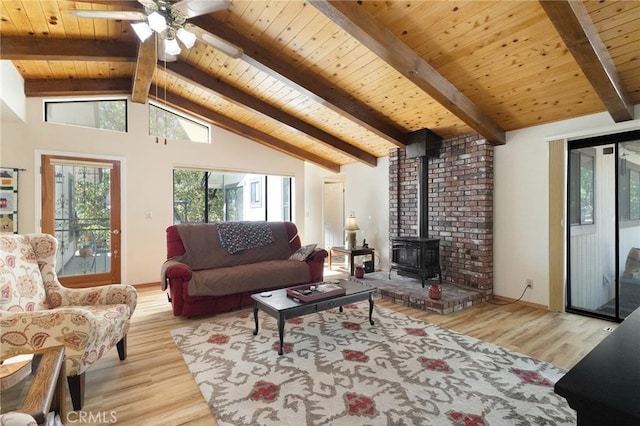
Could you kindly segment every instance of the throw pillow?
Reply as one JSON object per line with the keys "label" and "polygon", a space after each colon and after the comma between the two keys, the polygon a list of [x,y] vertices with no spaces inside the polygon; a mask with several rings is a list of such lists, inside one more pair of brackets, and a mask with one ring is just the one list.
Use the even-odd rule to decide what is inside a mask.
{"label": "throw pillow", "polygon": [[310,255],[314,253],[317,244],[310,244],[301,247],[289,257],[290,260],[294,260],[305,261]]}

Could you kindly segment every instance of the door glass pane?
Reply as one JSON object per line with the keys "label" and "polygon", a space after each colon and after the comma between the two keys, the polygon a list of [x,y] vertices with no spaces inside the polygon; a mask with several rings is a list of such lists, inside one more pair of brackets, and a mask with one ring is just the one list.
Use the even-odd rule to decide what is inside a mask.
{"label": "door glass pane", "polygon": [[619,289],[620,317],[624,318],[640,306],[640,141],[633,141],[620,144],[620,148],[618,152],[618,164],[619,224]]}
{"label": "door glass pane", "polygon": [[67,276],[110,272],[111,261],[110,168],[71,164],[56,164],[54,168],[55,178],[55,193],[54,197],[55,209],[55,235],[59,243],[57,264],[59,276]]}
{"label": "door glass pane", "polygon": [[615,237],[616,233],[615,192],[615,171],[616,161],[613,145],[602,145],[593,147],[572,150],[570,154],[569,175],[569,201],[571,222],[569,248],[570,266],[569,307],[606,315],[615,316],[616,289],[615,282]]}

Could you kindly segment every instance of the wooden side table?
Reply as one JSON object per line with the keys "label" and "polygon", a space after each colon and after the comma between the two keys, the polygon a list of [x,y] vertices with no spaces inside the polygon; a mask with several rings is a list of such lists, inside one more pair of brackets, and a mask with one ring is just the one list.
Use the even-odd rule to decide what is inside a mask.
{"label": "wooden side table", "polygon": [[46,424],[46,416],[51,410],[56,411],[64,423],[66,392],[66,380],[64,346],[57,346],[35,352],[32,361],[31,373],[18,383],[2,391],[1,397],[1,407],[2,413],[14,411],[30,414],[39,424]]}
{"label": "wooden side table", "polygon": [[349,261],[349,265],[350,275],[354,276],[354,258],[357,256],[364,256],[371,255],[373,259],[375,250],[374,248],[364,247],[356,247],[353,249],[348,249],[343,246],[337,246],[329,248],[329,269],[332,270],[332,257],[339,254],[348,256]]}

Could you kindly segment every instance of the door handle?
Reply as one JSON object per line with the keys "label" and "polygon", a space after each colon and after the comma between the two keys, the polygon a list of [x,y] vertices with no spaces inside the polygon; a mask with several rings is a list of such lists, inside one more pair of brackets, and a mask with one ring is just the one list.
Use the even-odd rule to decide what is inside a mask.
{"label": "door handle", "polygon": [[111,234],[117,235],[121,232],[120,231],[119,229],[115,229],[111,231],[113,233]]}

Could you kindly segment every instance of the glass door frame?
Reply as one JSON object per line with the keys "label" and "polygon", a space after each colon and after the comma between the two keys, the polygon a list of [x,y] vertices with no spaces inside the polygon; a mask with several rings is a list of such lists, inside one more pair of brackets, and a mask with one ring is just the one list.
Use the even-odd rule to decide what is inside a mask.
{"label": "glass door frame", "polygon": [[78,164],[82,163],[90,166],[98,167],[108,163],[110,171],[110,270],[106,272],[90,274],[83,274],[58,277],[59,281],[66,287],[74,288],[98,286],[112,284],[121,282],[122,269],[121,254],[122,241],[121,194],[121,160],[65,155],[41,154],[41,231],[55,236],[55,182],[54,163],[68,162],[70,164]]}
{"label": "glass door frame", "polygon": [[[617,322],[621,322],[625,319],[620,317],[620,261],[620,249],[619,174],[619,147],[622,143],[636,140],[640,140],[640,130],[632,130],[632,131],[567,141],[567,153],[566,206],[565,218],[566,228],[566,269],[565,308],[566,312],[604,319]],[[614,279],[615,311],[613,315],[608,315],[603,312],[572,306],[571,295],[571,226],[571,211],[570,207],[571,183],[570,175],[572,171],[570,159],[572,151],[577,149],[602,146],[604,145],[613,145],[615,185],[614,192],[614,228],[615,232],[614,239]]]}

